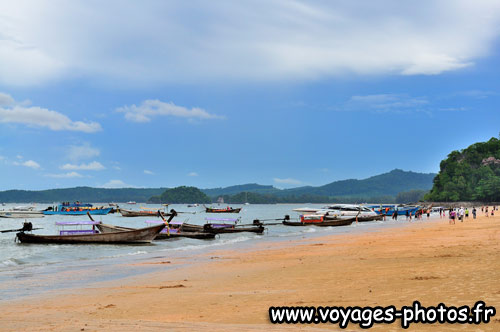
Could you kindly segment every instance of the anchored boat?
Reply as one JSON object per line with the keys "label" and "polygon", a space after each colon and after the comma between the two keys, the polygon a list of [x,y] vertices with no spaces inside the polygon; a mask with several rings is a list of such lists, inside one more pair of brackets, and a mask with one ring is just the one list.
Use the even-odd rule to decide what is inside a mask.
{"label": "anchored boat", "polygon": [[105,215],[111,212],[112,208],[110,207],[94,207],[92,204],[76,202],[74,203],[65,202],[55,207],[50,207],[42,212],[45,215],[84,215],[88,213],[95,215]]}
{"label": "anchored boat", "polygon": [[[110,233],[100,233],[96,227],[100,223],[95,221],[82,221],[78,222],[58,222],[55,224],[62,227],[71,226],[78,228],[60,230],[59,235],[38,235],[26,233],[24,231],[17,233],[16,238],[22,243],[58,244],[132,244],[151,243],[154,238],[165,228],[166,224],[161,224],[140,229],[126,230]],[[82,226],[91,226],[91,229],[82,229]]]}

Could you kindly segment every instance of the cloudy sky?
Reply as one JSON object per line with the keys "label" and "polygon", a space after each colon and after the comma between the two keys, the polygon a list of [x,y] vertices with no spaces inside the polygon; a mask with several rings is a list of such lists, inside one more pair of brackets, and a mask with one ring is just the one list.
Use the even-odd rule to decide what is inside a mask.
{"label": "cloudy sky", "polygon": [[41,189],[78,186],[113,187],[148,187],[193,185],[204,188],[255,182],[283,187],[318,185],[345,178],[364,178],[397,168],[422,172],[438,172],[440,162],[451,151],[500,134],[500,1],[468,1],[454,0],[406,2],[395,0],[365,1],[295,1],[291,0],[189,1],[17,1],[0,1],[0,189]]}

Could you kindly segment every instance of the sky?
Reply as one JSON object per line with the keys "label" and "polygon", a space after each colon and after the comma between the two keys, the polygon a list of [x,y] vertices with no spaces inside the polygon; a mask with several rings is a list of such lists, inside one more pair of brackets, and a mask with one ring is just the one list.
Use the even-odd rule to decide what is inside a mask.
{"label": "sky", "polygon": [[471,1],[453,0],[408,2],[396,0],[360,1],[229,0],[209,1],[62,1],[0,1],[0,190],[17,189],[34,190],[83,186],[112,188],[127,187],[171,187],[185,185],[210,188],[249,183],[272,185],[283,188],[322,184],[349,178],[362,179],[398,168],[423,173],[439,172],[439,163],[453,150],[460,150],[471,144],[500,136],[500,1]]}

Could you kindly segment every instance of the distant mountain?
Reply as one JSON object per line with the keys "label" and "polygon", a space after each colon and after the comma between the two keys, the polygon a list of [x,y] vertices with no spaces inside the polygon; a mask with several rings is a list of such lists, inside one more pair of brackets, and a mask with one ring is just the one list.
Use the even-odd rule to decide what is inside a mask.
{"label": "distant mountain", "polygon": [[174,203],[170,200],[194,203],[207,201],[205,194],[214,202],[219,196],[223,196],[226,202],[275,203],[328,202],[366,201],[370,200],[387,201],[393,200],[398,193],[419,190],[428,191],[432,186],[435,174],[426,174],[396,169],[393,171],[361,180],[354,179],[337,181],[318,187],[309,186],[282,190],[269,185],[249,184],[239,185],[222,188],[202,189],[201,191],[196,188],[188,187],[175,188],[165,193],[170,188],[122,188],[116,189],[81,187],[35,191],[17,190],[0,191],[0,202],[10,203],[15,202],[31,202],[48,203],[66,201],[99,202],[125,202],[129,201],[146,202],[150,200],[165,203]]}
{"label": "distant mountain", "polygon": [[389,172],[361,180],[352,179],[337,181],[318,187],[302,187],[283,190],[279,193],[280,196],[301,195],[305,194],[335,197],[347,196],[352,197],[361,196],[365,197],[384,196],[394,196],[401,192],[413,190],[430,190],[433,184],[433,180],[436,174],[432,173],[419,173],[397,169]]}
{"label": "distant mountain", "polygon": [[395,196],[399,193],[414,190],[430,190],[433,184],[433,180],[436,174],[432,173],[419,173],[395,169],[390,172],[378,175],[363,180],[352,179],[337,181],[321,186],[316,187],[312,186],[307,186],[282,190],[274,187],[255,184],[248,184],[228,187],[224,188],[204,189],[202,191],[209,196],[213,198],[219,196],[236,195],[243,192],[254,193],[265,195],[273,195],[281,198],[286,197],[310,196],[333,197],[339,198],[344,197],[354,198],[357,197],[370,197]]}
{"label": "distant mountain", "polygon": [[160,195],[168,188],[119,188],[115,189],[103,188],[81,187],[74,188],[54,189],[37,191],[17,190],[0,191],[0,202],[7,203],[29,202],[48,203],[67,201],[98,202],[125,202],[129,201],[146,202],[151,196]]}
{"label": "distant mountain", "polygon": [[201,189],[202,192],[211,197],[221,196],[226,195],[234,195],[239,193],[246,192],[265,194],[274,194],[281,191],[277,188],[276,188],[271,185],[260,185],[255,183],[253,184],[248,184],[238,185],[222,188],[205,189]]}

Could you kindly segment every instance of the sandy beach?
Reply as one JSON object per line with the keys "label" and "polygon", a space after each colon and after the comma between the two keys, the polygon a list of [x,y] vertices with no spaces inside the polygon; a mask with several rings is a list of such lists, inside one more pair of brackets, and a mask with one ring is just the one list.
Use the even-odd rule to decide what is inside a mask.
{"label": "sandy beach", "polygon": [[[218,251],[194,264],[163,258],[144,263],[164,265],[169,268],[162,271],[116,281],[93,284],[88,287],[11,301],[0,305],[0,331],[185,331],[340,330],[339,326],[330,324],[306,325],[274,325],[269,322],[268,311],[269,306],[383,306],[394,305],[398,308],[418,300],[425,306],[438,305],[441,301],[447,305],[472,305],[481,299],[489,306],[500,307],[500,217],[480,218],[449,226],[447,219],[427,223],[415,222],[402,226],[364,234],[340,235],[310,239],[305,242],[293,242],[257,245],[250,250],[238,251]],[[412,324],[408,331],[500,331],[500,316],[498,312],[489,324],[473,325],[437,325]],[[402,331],[399,321],[389,325],[374,325],[374,331]],[[359,326],[349,325],[346,331],[361,330]]]}

